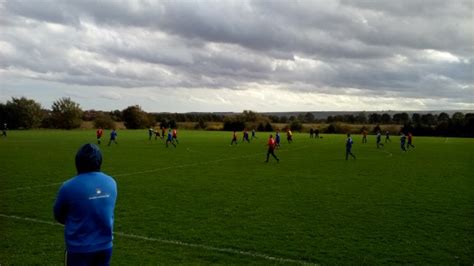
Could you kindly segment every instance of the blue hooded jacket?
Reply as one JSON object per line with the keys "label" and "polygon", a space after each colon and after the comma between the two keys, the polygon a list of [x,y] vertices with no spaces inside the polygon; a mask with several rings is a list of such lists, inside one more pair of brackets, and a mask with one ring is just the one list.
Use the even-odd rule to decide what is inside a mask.
{"label": "blue hooded jacket", "polygon": [[102,156],[98,147],[93,144],[86,144],[80,148],[76,155],[75,161],[78,175],[66,181],[60,188],[54,207],[54,217],[60,223],[65,225],[64,233],[66,245],[68,252],[79,253],[87,253],[112,248],[114,213],[117,194],[117,186],[115,180],[111,177],[100,172],[102,160]]}

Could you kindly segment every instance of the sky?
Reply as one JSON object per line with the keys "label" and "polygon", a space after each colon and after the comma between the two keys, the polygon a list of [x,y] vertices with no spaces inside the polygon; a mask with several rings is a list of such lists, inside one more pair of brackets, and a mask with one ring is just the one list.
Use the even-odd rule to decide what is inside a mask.
{"label": "sky", "polygon": [[47,108],[57,99],[68,96],[84,109],[115,110],[138,104],[147,112],[240,112],[245,109],[261,112],[310,111],[447,110],[474,110],[474,13],[472,0],[329,1],[321,0],[272,0],[130,1],[112,0],[42,1],[0,0],[0,102],[23,96],[37,101]]}

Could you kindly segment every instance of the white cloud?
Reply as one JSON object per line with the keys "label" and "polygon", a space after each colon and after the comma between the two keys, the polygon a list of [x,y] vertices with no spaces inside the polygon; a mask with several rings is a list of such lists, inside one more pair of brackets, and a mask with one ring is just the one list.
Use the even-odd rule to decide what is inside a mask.
{"label": "white cloud", "polygon": [[439,51],[431,49],[427,49],[423,50],[423,55],[426,59],[438,62],[457,63],[461,62],[460,58],[448,52],[443,51]]}
{"label": "white cloud", "polygon": [[[99,104],[111,109],[139,103],[152,111],[234,111],[249,109],[260,111],[278,110],[393,109],[397,107],[434,108],[438,99],[440,109],[445,105],[462,107],[471,104],[474,90],[472,33],[474,29],[472,18],[472,7],[461,1],[440,1],[434,4],[420,0],[396,2],[312,1],[225,1],[185,2],[89,1],[44,1],[39,2],[5,1],[0,3],[0,24],[0,75],[2,88],[10,87],[49,102],[64,95],[92,95],[99,99],[83,105]],[[59,89],[38,91],[45,83],[52,84]],[[17,95],[10,90],[2,98]]]}
{"label": "white cloud", "polygon": [[123,98],[123,96],[119,93],[113,91],[107,90],[108,91],[104,91],[100,92],[100,96],[107,99],[114,100],[118,100]]}

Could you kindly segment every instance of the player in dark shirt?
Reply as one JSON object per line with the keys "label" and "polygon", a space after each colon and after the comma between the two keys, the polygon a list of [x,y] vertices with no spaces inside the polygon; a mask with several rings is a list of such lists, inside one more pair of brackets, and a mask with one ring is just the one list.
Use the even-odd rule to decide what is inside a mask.
{"label": "player in dark shirt", "polygon": [[350,154],[355,160],[356,158],[355,156],[351,151],[353,143],[353,141],[350,134],[347,134],[346,145],[346,160],[348,160]]}

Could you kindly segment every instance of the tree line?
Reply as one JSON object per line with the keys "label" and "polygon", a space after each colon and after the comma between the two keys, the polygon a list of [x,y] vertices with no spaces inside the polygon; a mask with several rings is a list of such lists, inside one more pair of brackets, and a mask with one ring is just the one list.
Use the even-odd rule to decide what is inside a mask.
{"label": "tree line", "polygon": [[[275,123],[286,124],[283,129],[289,128],[295,131],[303,130],[303,124],[313,123],[330,125],[320,131],[330,133],[344,133],[344,127],[340,130],[339,124],[378,125],[373,129],[378,130],[380,125],[400,125],[400,130],[409,131],[417,135],[444,136],[459,136],[474,137],[474,113],[466,113],[456,112],[450,116],[444,112],[437,114],[422,114],[414,113],[410,115],[405,112],[397,113],[393,115],[386,113],[364,113],[329,116],[325,119],[318,119],[310,112],[287,116],[266,115],[247,110],[239,114],[191,113],[147,113],[138,105],[130,106],[122,110],[105,111],[89,110],[82,110],[79,104],[68,98],[61,98],[54,102],[50,109],[46,109],[34,100],[23,97],[19,98],[14,97],[5,103],[0,103],[0,123],[7,123],[9,129],[53,128],[72,129],[80,127],[83,121],[92,121],[95,127],[100,127],[108,129],[114,128],[116,122],[122,122],[126,128],[135,129],[150,127],[177,127],[177,122],[195,122],[195,129],[205,129],[208,122],[219,122],[223,124],[223,130],[231,131],[235,130],[240,131],[246,128],[261,131],[273,131]],[[368,128],[360,126],[361,130]]]}

